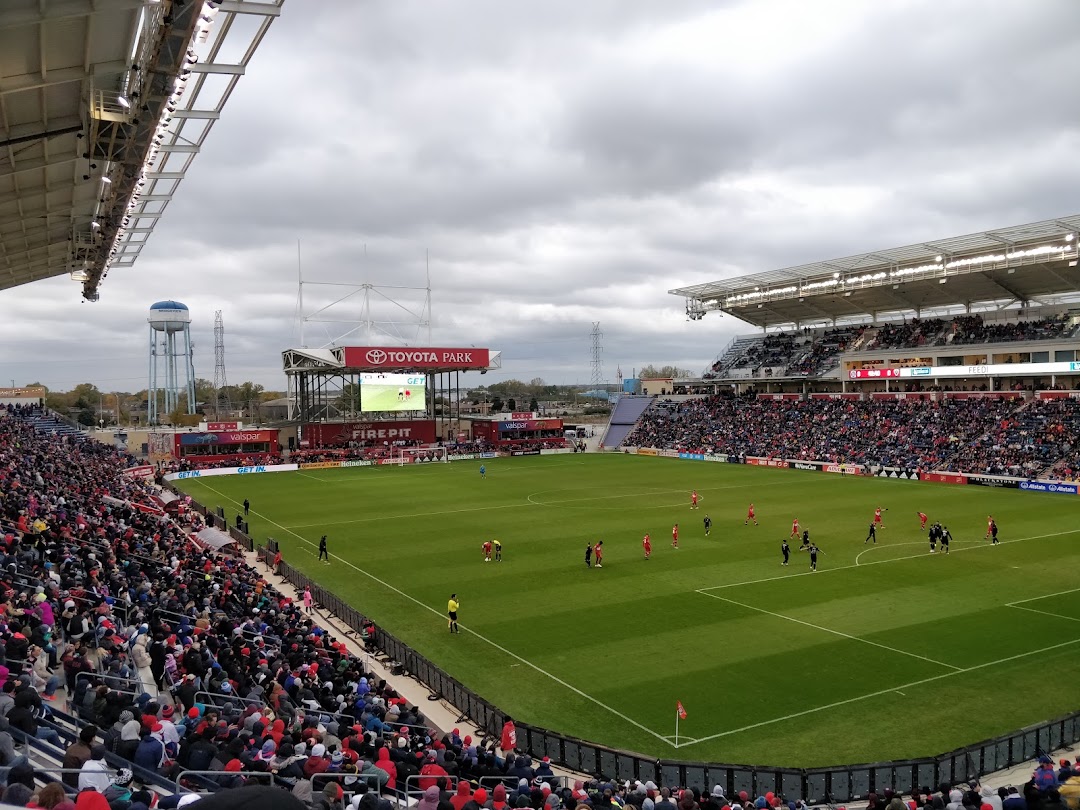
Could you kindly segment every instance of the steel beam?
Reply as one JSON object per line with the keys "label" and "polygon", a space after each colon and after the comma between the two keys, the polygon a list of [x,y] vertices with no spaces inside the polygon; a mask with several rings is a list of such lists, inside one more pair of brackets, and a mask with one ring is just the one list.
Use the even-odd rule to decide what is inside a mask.
{"label": "steel beam", "polygon": [[235,75],[240,76],[245,75],[246,69],[244,65],[240,64],[204,63],[196,63],[183,69],[189,70],[193,73],[198,74],[214,74]]}
{"label": "steel beam", "polygon": [[274,17],[280,16],[281,12],[281,6],[268,3],[252,2],[233,0],[226,0],[219,4],[219,11],[224,13],[245,14],[249,14]]}
{"label": "steel beam", "polygon": [[123,11],[129,10],[136,11],[145,5],[144,0],[67,0],[63,2],[42,3],[39,9],[28,8],[4,11],[0,11],[0,30],[29,26],[58,21],[90,16],[96,13]]}
{"label": "steel beam", "polygon": [[84,81],[98,76],[120,74],[130,69],[131,65],[126,61],[114,61],[93,64],[90,71],[84,71],[82,67],[63,68],[49,71],[47,78],[37,74],[24,74],[4,79],[0,84],[0,95],[39,89],[51,86]]}
{"label": "steel beam", "polygon": [[219,120],[220,116],[220,112],[212,110],[177,110],[170,115],[174,118],[181,119]]}

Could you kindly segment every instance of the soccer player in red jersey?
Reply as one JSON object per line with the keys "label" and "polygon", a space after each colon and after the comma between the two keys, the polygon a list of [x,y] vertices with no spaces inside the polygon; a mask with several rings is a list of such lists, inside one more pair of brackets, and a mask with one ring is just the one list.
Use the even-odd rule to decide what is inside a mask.
{"label": "soccer player in red jersey", "polygon": [[678,525],[677,523],[673,525],[672,534],[672,547],[678,549]]}
{"label": "soccer player in red jersey", "polygon": [[492,549],[493,547],[491,541],[485,541],[482,546],[484,554],[484,561],[486,562],[491,561]]}
{"label": "soccer player in red jersey", "polygon": [[797,537],[800,531],[798,518],[797,517],[793,519],[792,529],[790,537]]}
{"label": "soccer player in red jersey", "polygon": [[691,498],[692,504],[691,509],[698,509],[698,502],[699,498],[698,494],[695,489],[691,494]]}
{"label": "soccer player in red jersey", "polygon": [[928,518],[926,514],[921,512],[916,512],[920,520],[920,529],[925,531]]}
{"label": "soccer player in red jersey", "polygon": [[598,568],[602,568],[603,548],[603,541],[599,540],[595,545],[593,549],[593,555],[595,562],[594,567]]}
{"label": "soccer player in red jersey", "polygon": [[649,534],[645,534],[643,538],[642,543],[644,551],[644,556],[646,560],[650,559],[652,548],[651,543],[651,539]]}
{"label": "soccer player in red jersey", "polygon": [[746,520],[744,520],[744,525],[748,525],[749,521],[753,520],[755,526],[759,525],[755,516],[755,508],[752,502],[749,506]]}
{"label": "soccer player in red jersey", "polygon": [[873,522],[877,528],[884,528],[882,521],[882,508],[878,507],[875,511]]}

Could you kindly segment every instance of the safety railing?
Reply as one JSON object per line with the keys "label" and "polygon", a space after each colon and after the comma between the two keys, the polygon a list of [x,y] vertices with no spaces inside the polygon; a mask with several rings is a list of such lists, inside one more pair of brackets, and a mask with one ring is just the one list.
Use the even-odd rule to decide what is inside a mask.
{"label": "safety railing", "polygon": [[[539,758],[546,756],[557,766],[607,779],[652,781],[670,787],[720,785],[729,796],[744,790],[752,795],[776,794],[787,800],[801,799],[812,803],[851,801],[888,788],[906,793],[920,786],[963,781],[1024,762],[1034,756],[1080,742],[1080,712],[934,757],[873,764],[844,765],[826,768],[805,769],[750,765],[744,766],[662,759],[593,743],[527,724],[516,723],[518,749]],[[390,657],[402,673],[416,678],[430,689],[437,698],[445,699],[475,723],[478,734],[497,738],[506,714],[459,682],[403,642],[379,627],[367,642]],[[358,634],[364,634],[370,624],[357,609],[283,560],[276,572],[299,591],[310,588],[314,600]],[[269,566],[275,554],[267,547],[258,548],[259,559]]]}

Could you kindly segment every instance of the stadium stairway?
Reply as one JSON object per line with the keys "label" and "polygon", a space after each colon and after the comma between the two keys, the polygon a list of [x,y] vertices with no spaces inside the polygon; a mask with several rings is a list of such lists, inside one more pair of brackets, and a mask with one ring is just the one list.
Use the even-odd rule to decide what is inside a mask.
{"label": "stadium stairway", "polygon": [[[400,695],[422,711],[429,724],[436,728],[441,734],[458,727],[465,733],[465,722],[463,713],[443,698],[434,694],[421,682],[405,676],[394,674],[386,663],[369,654],[362,641],[336,616],[317,604],[314,607],[316,620],[325,628],[332,630],[336,636],[344,641],[350,652],[362,659],[366,668],[377,678],[385,680]],[[303,595],[287,580],[274,573],[265,573],[266,580],[280,592],[300,603]],[[577,773],[553,764],[552,769],[556,775],[572,780],[593,778],[591,774]],[[250,565],[264,572],[266,567],[260,560],[257,552],[245,552],[245,558]],[[470,732],[479,739],[487,737],[482,730],[469,725]],[[408,803],[412,805],[417,797],[408,796]]]}
{"label": "stadium stairway", "polygon": [[613,448],[620,445],[652,402],[653,398],[649,396],[636,396],[622,395],[618,401],[612,413],[607,430],[603,439],[603,446],[607,448]]}

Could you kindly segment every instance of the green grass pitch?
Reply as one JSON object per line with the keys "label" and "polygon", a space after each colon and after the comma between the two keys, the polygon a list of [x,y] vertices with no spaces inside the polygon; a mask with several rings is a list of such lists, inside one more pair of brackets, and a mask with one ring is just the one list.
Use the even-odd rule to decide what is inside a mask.
{"label": "green grass pitch", "polygon": [[[250,498],[252,534],[281,540],[284,557],[514,717],[592,741],[665,758],[807,767],[932,755],[1078,709],[1071,689],[1053,687],[1080,681],[1080,497],[617,455],[560,456],[487,460],[487,479],[479,477],[480,461],[194,479],[178,482],[203,505],[225,507],[230,521],[244,498]],[[796,516],[824,552],[816,574],[793,542],[791,566],[781,567],[780,545]],[[950,555],[930,554],[915,512],[946,523],[955,538]],[[450,636],[444,612],[451,591],[460,594],[462,634]],[[603,569],[585,568],[583,547],[600,538],[606,542]],[[877,546],[863,544],[876,506],[888,508]],[[504,562],[483,563],[482,542],[495,537],[504,541]],[[989,512],[999,521],[1001,545],[992,548],[984,538]],[[328,534],[332,565],[318,564],[314,552],[321,534]],[[743,526],[749,502],[755,502],[760,526]],[[673,744],[677,700],[688,713]],[[643,533],[653,536],[652,560],[643,560]],[[671,549],[671,527],[680,524],[680,549]],[[701,494],[700,509],[690,510],[690,490]],[[704,537],[704,515],[713,519],[712,536]]]}

